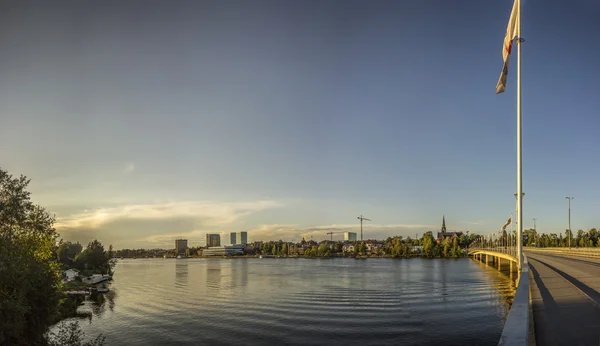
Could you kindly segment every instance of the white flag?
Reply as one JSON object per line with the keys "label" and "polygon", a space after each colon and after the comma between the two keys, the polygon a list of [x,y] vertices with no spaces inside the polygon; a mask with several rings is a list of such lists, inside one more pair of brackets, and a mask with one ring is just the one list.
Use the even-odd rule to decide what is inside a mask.
{"label": "white flag", "polygon": [[502,52],[504,63],[500,78],[497,84],[496,89],[496,95],[505,91],[507,79],[508,69],[512,47],[514,39],[517,34],[517,20],[519,20],[518,6],[517,1],[519,0],[515,0],[513,6],[509,20],[507,29],[503,45]]}

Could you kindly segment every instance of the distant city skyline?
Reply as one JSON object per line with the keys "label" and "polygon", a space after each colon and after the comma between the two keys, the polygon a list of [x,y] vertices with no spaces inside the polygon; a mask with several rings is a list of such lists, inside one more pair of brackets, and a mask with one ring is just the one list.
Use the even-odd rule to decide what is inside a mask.
{"label": "distant city skyline", "polygon": [[[512,1],[295,1],[279,0],[237,1],[149,1],[127,4],[111,0],[96,4],[59,0],[32,6],[19,2],[0,5],[0,75],[0,165],[12,174],[29,176],[32,199],[57,216],[56,228],[64,239],[86,243],[96,238],[117,248],[171,247],[179,237],[201,245],[207,233],[248,232],[248,239],[272,240],[329,239],[327,231],[360,232],[359,215],[373,219],[364,225],[364,239],[438,231],[443,213],[449,230],[489,233],[498,230],[515,210],[516,174],[516,59],[512,64],[506,93],[496,96],[495,88],[502,65],[501,49]],[[600,188],[598,155],[600,46],[592,44],[599,35],[600,2],[579,0],[572,3],[531,0],[522,2],[523,56],[523,129],[524,229],[536,224],[538,233],[564,233],[567,226],[567,196],[575,196],[571,204],[571,230],[600,227],[597,197]]]}

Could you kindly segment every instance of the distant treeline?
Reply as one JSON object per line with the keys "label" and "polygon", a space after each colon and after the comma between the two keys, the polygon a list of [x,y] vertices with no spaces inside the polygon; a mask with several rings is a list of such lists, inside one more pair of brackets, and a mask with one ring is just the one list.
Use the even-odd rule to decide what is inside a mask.
{"label": "distant treeline", "polygon": [[256,254],[266,255],[287,256],[322,257],[359,256],[405,258],[415,257],[434,258],[442,258],[461,257],[466,255],[463,250],[478,237],[475,233],[470,236],[464,235],[453,237],[447,237],[439,241],[433,237],[433,232],[427,232],[419,239],[404,238],[400,236],[390,237],[383,241],[364,241],[348,242],[324,241],[317,243],[313,241],[302,243],[291,244],[281,241],[264,242],[260,248],[255,249]]}
{"label": "distant treeline", "polygon": [[555,247],[569,247],[569,236],[571,236],[571,247],[600,247],[600,233],[596,228],[592,228],[586,231],[581,229],[574,235],[566,229],[565,234],[566,235],[553,233],[547,234],[543,233],[539,234],[533,229],[528,229],[523,232],[525,236],[524,243],[525,246]]}

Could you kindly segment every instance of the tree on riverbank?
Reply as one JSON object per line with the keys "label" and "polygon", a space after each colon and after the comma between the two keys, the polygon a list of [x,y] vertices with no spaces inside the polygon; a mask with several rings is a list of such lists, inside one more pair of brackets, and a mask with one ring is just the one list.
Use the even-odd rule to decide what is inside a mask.
{"label": "tree on riverbank", "polygon": [[92,340],[85,342],[84,339],[85,334],[81,330],[77,322],[72,322],[68,323],[66,322],[61,322],[57,327],[57,332],[49,332],[46,336],[47,343],[43,346],[66,346],[64,345],[73,346],[100,346],[104,345],[105,337],[101,335]]}
{"label": "tree on riverbank", "polygon": [[[49,326],[56,322],[59,317],[59,306],[62,296],[61,277],[55,251],[55,246],[58,235],[53,227],[55,219],[42,207],[31,202],[27,187],[30,181],[24,176],[17,178],[0,169],[0,345],[48,345],[47,332]],[[75,344],[62,343],[66,346]]]}
{"label": "tree on riverbank", "polygon": [[69,242],[71,241],[63,242],[61,241],[56,251],[58,261],[62,263],[68,267],[72,266],[75,259],[78,254],[82,252],[83,246],[79,242],[75,243]]}
{"label": "tree on riverbank", "polygon": [[24,177],[14,178],[5,171],[0,170],[0,278],[0,344],[42,344],[45,330],[52,322],[58,306],[60,282],[60,277],[56,263],[52,261],[52,251],[57,235],[53,228],[54,218],[49,215],[46,210],[30,201],[30,193],[26,190],[29,180]]}
{"label": "tree on riverbank", "polygon": [[109,246],[109,251],[105,251],[103,244],[96,239],[88,244],[85,250],[84,250],[75,257],[74,265],[78,270],[86,271],[91,274],[94,273],[107,274],[112,275],[112,272],[116,263],[113,257],[112,245]]}

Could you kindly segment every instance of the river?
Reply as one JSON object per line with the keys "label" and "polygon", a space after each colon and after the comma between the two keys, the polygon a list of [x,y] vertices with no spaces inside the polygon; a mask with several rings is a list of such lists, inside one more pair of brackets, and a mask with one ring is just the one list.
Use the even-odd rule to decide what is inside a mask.
{"label": "river", "polygon": [[87,336],[105,334],[107,345],[393,345],[494,345],[498,342],[509,307],[515,292],[514,278],[470,259],[365,259],[270,259],[238,258],[234,259],[122,259],[117,265],[110,293],[99,301],[88,301],[79,309],[91,311],[91,318],[80,320],[80,325]]}

